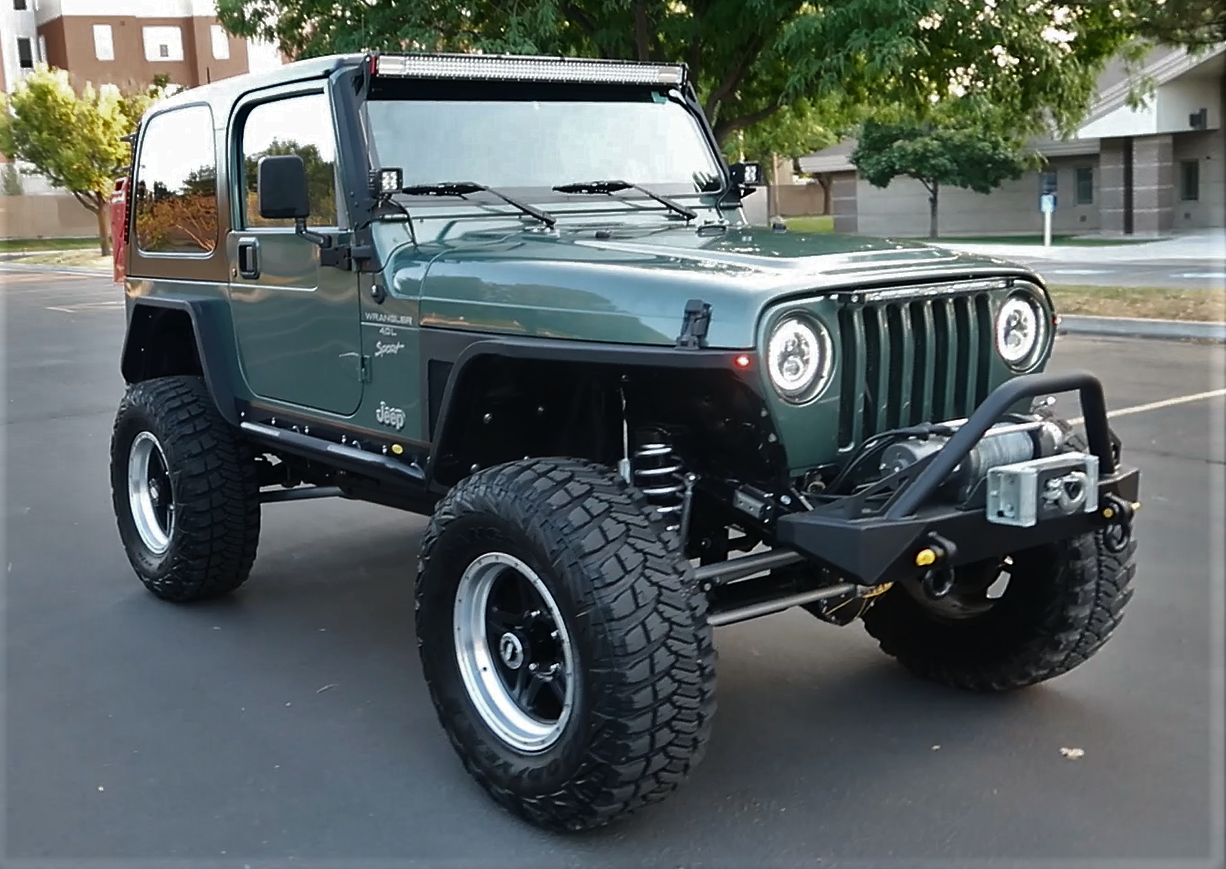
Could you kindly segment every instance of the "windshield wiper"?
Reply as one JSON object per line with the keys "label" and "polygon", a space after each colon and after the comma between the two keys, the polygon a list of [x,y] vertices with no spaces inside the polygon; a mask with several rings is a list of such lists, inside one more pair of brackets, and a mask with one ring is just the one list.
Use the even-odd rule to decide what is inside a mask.
{"label": "windshield wiper", "polygon": [[549,213],[515,199],[495,189],[473,182],[447,182],[443,183],[411,186],[400,189],[402,194],[410,195],[461,196],[477,192],[488,192],[551,227],[556,223],[556,218]]}
{"label": "windshield wiper", "polygon": [[633,189],[640,192],[686,218],[687,221],[697,218],[697,212],[673,200],[667,198],[639,185],[620,180],[606,180],[602,181],[579,182],[552,187],[556,191],[566,193],[595,194],[611,194],[622,190]]}

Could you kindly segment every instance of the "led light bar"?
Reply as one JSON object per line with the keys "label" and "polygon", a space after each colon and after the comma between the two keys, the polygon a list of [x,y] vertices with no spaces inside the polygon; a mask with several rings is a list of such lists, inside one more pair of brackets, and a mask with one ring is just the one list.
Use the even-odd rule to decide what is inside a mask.
{"label": "led light bar", "polygon": [[486,80],[668,85],[682,85],[686,72],[684,65],[607,60],[544,57],[513,55],[452,54],[422,54],[418,55],[378,55],[373,58],[373,74],[381,76],[444,79],[479,79]]}

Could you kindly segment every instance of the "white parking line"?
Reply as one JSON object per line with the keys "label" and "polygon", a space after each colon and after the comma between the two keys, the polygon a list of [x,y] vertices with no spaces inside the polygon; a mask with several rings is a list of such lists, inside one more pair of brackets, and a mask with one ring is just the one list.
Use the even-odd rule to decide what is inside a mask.
{"label": "white parking line", "polygon": [[1179,278],[1192,279],[1226,279],[1226,271],[1222,272],[1190,272],[1173,275],[1173,277]]}
{"label": "white parking line", "polygon": [[124,300],[121,299],[117,300],[95,301],[59,306],[47,306],[46,310],[68,313],[81,313],[95,310],[106,309],[121,308],[125,305]]}
{"label": "white parking line", "polygon": [[[1209,391],[1166,399],[1145,404],[1108,411],[1107,418],[1115,418],[1213,398],[1220,397],[1226,397],[1226,389],[1218,389]],[[1068,421],[1073,425],[1084,423],[1084,417],[1078,417]]]}

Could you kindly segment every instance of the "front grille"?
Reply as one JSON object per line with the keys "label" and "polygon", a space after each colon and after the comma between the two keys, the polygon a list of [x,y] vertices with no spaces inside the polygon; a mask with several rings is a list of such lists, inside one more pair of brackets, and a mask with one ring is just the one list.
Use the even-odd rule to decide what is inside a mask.
{"label": "front grille", "polygon": [[975,293],[843,308],[838,315],[841,349],[841,387],[839,437],[840,449],[856,445],[874,434],[897,427],[966,417],[988,396],[993,333],[988,293]]}

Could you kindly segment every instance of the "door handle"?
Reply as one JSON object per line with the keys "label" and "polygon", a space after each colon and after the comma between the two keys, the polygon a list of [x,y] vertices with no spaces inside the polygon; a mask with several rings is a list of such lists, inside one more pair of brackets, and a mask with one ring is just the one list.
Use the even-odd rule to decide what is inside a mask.
{"label": "door handle", "polygon": [[259,263],[259,244],[257,239],[240,240],[237,250],[238,269],[241,276],[250,279],[258,278],[260,274]]}

